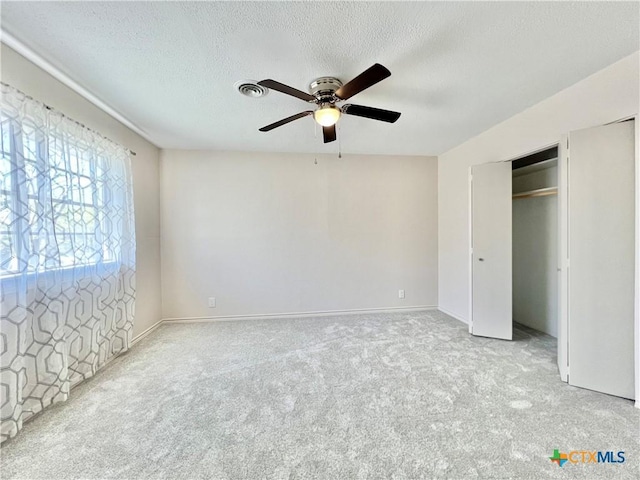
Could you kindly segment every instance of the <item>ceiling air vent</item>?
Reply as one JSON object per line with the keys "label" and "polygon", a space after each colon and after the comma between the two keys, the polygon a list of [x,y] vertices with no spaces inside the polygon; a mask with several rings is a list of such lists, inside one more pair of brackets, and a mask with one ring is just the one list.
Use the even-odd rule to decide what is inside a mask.
{"label": "ceiling air vent", "polygon": [[265,87],[258,85],[257,82],[250,80],[243,80],[235,83],[234,86],[238,92],[245,96],[254,98],[258,98],[266,95],[269,90]]}

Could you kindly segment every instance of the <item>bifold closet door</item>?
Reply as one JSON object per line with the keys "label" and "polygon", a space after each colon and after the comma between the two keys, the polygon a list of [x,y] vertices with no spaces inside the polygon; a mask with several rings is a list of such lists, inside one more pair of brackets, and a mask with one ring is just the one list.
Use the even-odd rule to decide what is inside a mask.
{"label": "bifold closet door", "polygon": [[470,332],[474,335],[512,340],[512,167],[511,162],[502,162],[472,166],[471,193],[472,204],[471,209],[472,240],[471,271],[472,280]]}
{"label": "bifold closet door", "polygon": [[569,384],[626,398],[634,398],[634,293],[635,183],[634,122],[629,121],[573,132],[569,136],[568,187],[569,271],[568,301],[569,305],[568,346],[569,358]]}

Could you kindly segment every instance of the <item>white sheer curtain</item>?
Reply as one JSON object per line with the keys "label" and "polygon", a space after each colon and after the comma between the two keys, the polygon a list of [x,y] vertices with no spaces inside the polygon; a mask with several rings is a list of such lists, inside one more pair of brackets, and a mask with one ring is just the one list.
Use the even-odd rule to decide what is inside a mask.
{"label": "white sheer curtain", "polygon": [[71,387],[92,375],[112,357],[130,348],[135,296],[135,241],[130,158],[127,150],[2,83],[0,104],[0,260],[1,316],[0,320],[1,440],[13,437],[21,429],[23,422],[49,405],[67,399]]}

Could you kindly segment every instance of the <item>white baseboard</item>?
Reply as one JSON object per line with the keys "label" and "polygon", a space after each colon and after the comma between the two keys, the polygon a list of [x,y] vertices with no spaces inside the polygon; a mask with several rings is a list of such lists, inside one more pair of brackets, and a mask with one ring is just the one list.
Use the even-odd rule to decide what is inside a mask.
{"label": "white baseboard", "polygon": [[390,313],[402,311],[424,311],[437,309],[436,305],[417,305],[419,306],[397,307],[389,307],[365,309],[358,309],[296,312],[265,314],[237,315],[207,316],[209,317],[187,317],[165,318],[160,323],[194,323],[207,322],[230,321],[248,320],[271,319],[318,317],[375,313]]}
{"label": "white baseboard", "polygon": [[443,313],[454,318],[455,319],[463,323],[468,324],[468,322],[467,321],[456,314],[453,313],[443,308],[439,307],[437,309]]}
{"label": "white baseboard", "polygon": [[163,322],[163,320],[160,320],[133,338],[131,343],[131,347],[138,343],[140,341],[151,333],[160,326]]}

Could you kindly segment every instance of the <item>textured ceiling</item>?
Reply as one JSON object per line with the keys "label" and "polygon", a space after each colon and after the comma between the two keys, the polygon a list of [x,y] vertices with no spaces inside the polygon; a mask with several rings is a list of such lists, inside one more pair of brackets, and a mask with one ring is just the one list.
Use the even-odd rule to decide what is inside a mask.
{"label": "textured ceiling", "polygon": [[272,78],[303,90],[314,77],[332,75],[347,81],[377,61],[390,69],[392,76],[349,101],[403,112],[395,125],[346,115],[338,124],[343,153],[416,154],[439,154],[639,49],[639,3],[602,2],[487,2],[465,3],[371,2],[10,2],[2,1],[3,28],[142,129],[159,147],[292,152],[337,152],[338,142],[324,145],[311,116],[265,134],[257,128],[308,108],[307,103],[274,91],[260,99],[245,98],[233,90],[236,80]]}

